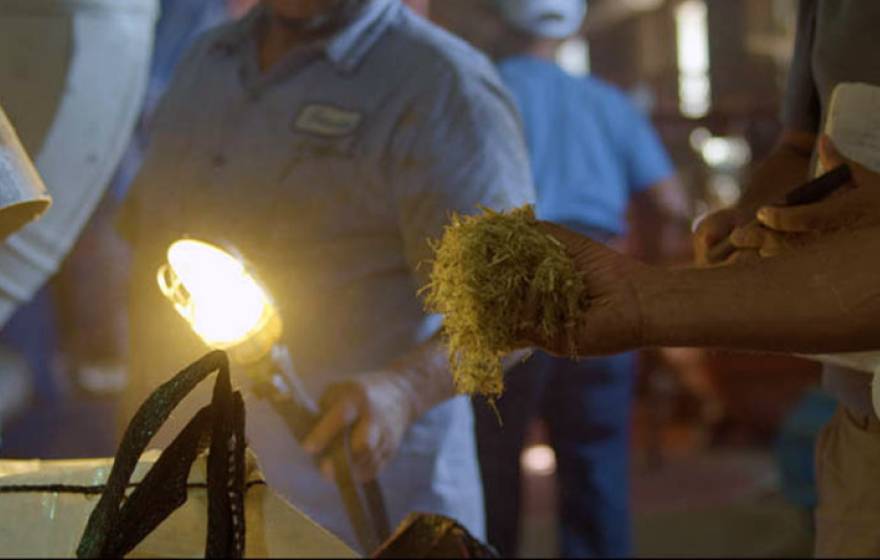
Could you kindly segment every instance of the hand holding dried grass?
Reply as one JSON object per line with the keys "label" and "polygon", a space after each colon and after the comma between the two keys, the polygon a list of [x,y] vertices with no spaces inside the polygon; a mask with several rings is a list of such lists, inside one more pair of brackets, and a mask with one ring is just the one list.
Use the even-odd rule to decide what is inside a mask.
{"label": "hand holding dried grass", "polygon": [[478,393],[494,398],[503,392],[502,357],[516,349],[524,333],[537,331],[547,338],[566,337],[574,354],[573,333],[587,306],[584,281],[564,247],[558,240],[541,230],[531,205],[501,214],[484,207],[482,215],[472,216],[454,215],[440,242],[432,244],[435,254],[430,283],[427,287],[426,305],[430,312],[444,314],[444,332],[448,342],[450,361],[458,391],[469,394]]}

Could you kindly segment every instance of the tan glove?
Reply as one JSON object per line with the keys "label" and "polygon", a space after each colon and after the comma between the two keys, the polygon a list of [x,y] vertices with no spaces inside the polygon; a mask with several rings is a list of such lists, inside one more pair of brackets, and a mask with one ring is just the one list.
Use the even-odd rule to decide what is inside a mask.
{"label": "tan glove", "polygon": [[[304,450],[319,457],[336,438],[351,428],[351,451],[354,474],[362,482],[374,479],[396,452],[409,426],[436,405],[450,398],[455,394],[444,347],[438,341],[430,341],[388,368],[355,376],[351,380],[330,386],[321,399],[322,416],[303,443]],[[320,466],[326,477],[331,475],[332,467],[326,458]]]}

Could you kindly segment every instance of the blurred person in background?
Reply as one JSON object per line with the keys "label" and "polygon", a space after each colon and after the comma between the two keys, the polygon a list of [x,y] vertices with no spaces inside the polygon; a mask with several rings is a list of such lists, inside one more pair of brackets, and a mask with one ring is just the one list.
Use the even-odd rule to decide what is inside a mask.
{"label": "blurred person in background", "polygon": [[247,393],[248,435],[269,483],[301,510],[361,552],[334,485],[322,477],[317,464],[331,441],[351,428],[352,466],[357,479],[379,481],[393,526],[414,510],[453,516],[479,538],[484,538],[484,518],[471,408],[467,397],[455,397],[444,345],[436,337],[442,318],[426,315],[416,293],[429,272],[420,264],[432,255],[427,240],[439,237],[451,212],[474,213],[480,205],[504,210],[533,201],[527,154],[513,105],[489,60],[464,43],[415,14],[396,0],[264,0],[243,18],[205,35],[186,55],[156,113],[154,133],[147,156],[123,209],[122,226],[134,249],[131,289],[131,374],[122,426],[147,393],[206,349],[157,289],[155,277],[170,243],[185,235],[229,242],[253,265],[278,305],[284,324],[284,339],[306,389],[322,406],[321,416],[301,446],[269,404]]}
{"label": "blurred person in background", "polygon": [[[696,231],[694,244],[698,264],[719,265],[710,258],[710,249],[727,236],[739,250],[725,262],[748,261],[773,256],[789,247],[798,247],[820,235],[871,223],[880,215],[880,209],[870,200],[878,181],[863,179],[864,187],[806,208],[763,208],[812,174],[831,95],[838,83],[857,82],[880,86],[880,69],[875,62],[880,47],[876,31],[880,21],[880,3],[851,0],[800,0],[795,53],[791,65],[783,112],[784,130],[774,152],[757,168],[741,200],[735,206],[705,217]],[[816,551],[818,555],[880,555],[880,540],[873,529],[880,517],[880,493],[865,490],[873,486],[873,467],[880,462],[880,423],[871,405],[871,375],[835,366],[825,366],[822,386],[840,402],[835,416],[820,435],[816,451],[819,504],[816,515]],[[757,216],[760,225],[744,226]],[[826,158],[833,149],[825,145]]]}
{"label": "blurred person in background", "polygon": [[[494,58],[505,85],[511,92],[521,113],[537,194],[536,213],[542,219],[562,224],[601,242],[624,248],[626,235],[631,232],[630,244],[642,258],[657,262],[677,239],[679,247],[688,235],[687,202],[666,152],[649,121],[623,92],[593,77],[572,77],[554,60],[561,43],[580,30],[588,7],[584,0],[509,0],[485,3],[480,30],[471,32],[457,24],[452,6],[431,5],[438,19],[487,50]],[[557,459],[558,493],[561,553],[566,557],[627,556],[632,554],[629,506],[629,460],[630,422],[638,355],[629,353],[577,362],[538,353],[508,373],[504,395],[496,402],[502,425],[492,408],[475,401],[479,452],[486,499],[489,541],[505,556],[516,555],[520,522],[520,457],[529,424],[537,414],[545,420]],[[637,227],[628,232],[627,213],[631,212]]]}

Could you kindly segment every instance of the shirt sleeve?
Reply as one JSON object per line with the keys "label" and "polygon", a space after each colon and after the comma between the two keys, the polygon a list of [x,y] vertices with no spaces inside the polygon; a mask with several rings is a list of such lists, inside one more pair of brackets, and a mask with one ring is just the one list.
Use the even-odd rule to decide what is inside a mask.
{"label": "shirt sleeve", "polygon": [[792,61],[789,70],[787,87],[783,103],[782,120],[784,126],[788,129],[815,133],[820,129],[821,107],[812,68],[812,55],[816,30],[817,0],[800,0],[797,27],[797,33]]}
{"label": "shirt sleeve", "polygon": [[642,113],[626,98],[622,97],[622,107],[619,114],[628,115],[629,126],[621,128],[623,133],[622,140],[625,155],[624,159],[628,186],[631,194],[642,192],[662,181],[670,178],[674,173],[674,169],[667,152],[652,124],[646,116]]}
{"label": "shirt sleeve", "polygon": [[473,76],[451,75],[444,85],[414,98],[398,125],[389,148],[390,172],[406,259],[420,287],[425,285],[430,272],[428,262],[432,256],[429,239],[439,239],[452,213],[475,213],[482,206],[498,210],[506,210],[534,202],[534,192],[528,157],[519,120],[515,108],[493,71]]}

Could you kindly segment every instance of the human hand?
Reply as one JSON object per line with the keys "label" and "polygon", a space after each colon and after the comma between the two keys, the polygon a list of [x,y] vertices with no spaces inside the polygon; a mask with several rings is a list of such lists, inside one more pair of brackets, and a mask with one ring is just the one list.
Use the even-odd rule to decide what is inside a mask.
{"label": "human hand", "polygon": [[539,227],[562,243],[584,277],[589,305],[584,318],[575,326],[576,332],[562,333],[553,339],[548,339],[538,331],[524,333],[523,347],[533,345],[558,355],[571,355],[568,334],[576,341],[575,353],[579,356],[612,354],[642,345],[642,321],[640,303],[636,288],[639,281],[647,280],[654,269],[614,251],[579,234],[558,225],[542,222]]}
{"label": "human hand", "polygon": [[736,249],[731,257],[726,260],[725,264],[748,261],[774,256],[784,252],[793,250],[808,244],[815,240],[815,235],[811,233],[794,233],[782,232],[768,228],[756,220],[737,228],[729,235],[730,243]]}
{"label": "human hand", "polygon": [[[353,475],[362,483],[376,478],[382,468],[395,453],[415,415],[412,393],[408,380],[392,371],[381,371],[360,375],[352,380],[333,385],[327,389],[321,400],[321,417],[303,443],[303,448],[309,453],[317,457],[324,455],[334,442],[351,428],[350,449]],[[328,478],[332,478],[332,466],[330,458],[321,458],[320,470]]]}
{"label": "human hand", "polygon": [[694,230],[693,241],[695,259],[697,266],[710,266],[722,264],[732,260],[742,260],[750,256],[750,247],[736,247],[738,251],[731,256],[727,255],[722,259],[715,258],[711,253],[712,248],[722,241],[728,238],[734,231],[738,227],[748,223],[753,219],[754,215],[734,207],[723,209],[707,215],[698,222]]}
{"label": "human hand", "polygon": [[880,175],[842,156],[827,136],[822,136],[819,145],[819,155],[824,169],[831,169],[843,164],[848,164],[852,173],[852,179],[848,188],[840,189],[824,200],[811,204],[789,207],[766,206],[760,209],[757,214],[758,221],[765,228],[794,239],[801,238],[813,239],[819,235],[843,229],[853,229],[880,224]]}

